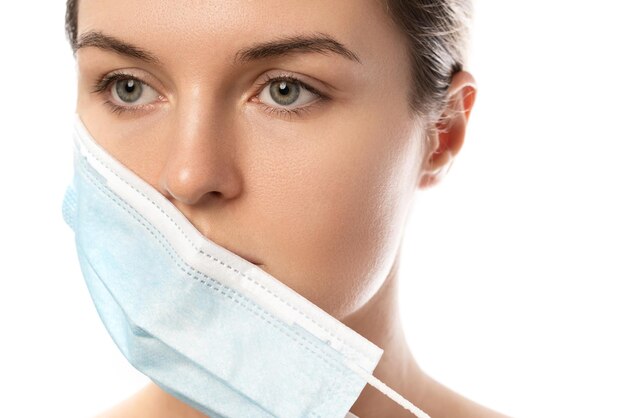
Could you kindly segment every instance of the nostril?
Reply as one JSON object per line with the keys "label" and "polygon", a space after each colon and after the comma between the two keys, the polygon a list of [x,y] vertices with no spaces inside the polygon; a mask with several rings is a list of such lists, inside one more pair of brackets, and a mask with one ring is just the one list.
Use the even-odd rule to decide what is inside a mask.
{"label": "nostril", "polygon": [[222,197],[222,192],[218,190],[210,184],[197,181],[189,181],[189,178],[178,178],[170,179],[163,182],[164,186],[163,188],[169,196],[187,205],[195,205],[207,199],[211,200]]}
{"label": "nostril", "polygon": [[161,173],[160,182],[162,189],[177,200],[188,205],[193,205],[205,200],[220,200],[236,196],[242,190],[241,179],[237,170],[232,166],[223,161],[212,163],[209,156],[205,156],[201,153],[192,155],[180,153],[171,155]]}

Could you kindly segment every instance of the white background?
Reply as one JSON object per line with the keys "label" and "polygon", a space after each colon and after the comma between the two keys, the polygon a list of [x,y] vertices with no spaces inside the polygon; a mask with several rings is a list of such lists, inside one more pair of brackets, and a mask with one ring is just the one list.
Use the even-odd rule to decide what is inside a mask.
{"label": "white background", "polygon": [[[625,334],[626,224],[625,44],[624,11],[617,1],[477,1],[469,68],[478,82],[478,95],[464,146],[444,183],[419,196],[405,238],[401,276],[403,321],[420,365],[437,380],[472,399],[516,417],[626,417],[626,338]],[[74,61],[64,35],[64,1],[10,2],[0,10],[1,74],[0,233],[0,416],[87,417],[126,397],[148,381],[126,362],[100,324],[78,268],[71,231],[61,218],[61,199],[71,175],[71,124],[76,91]]]}

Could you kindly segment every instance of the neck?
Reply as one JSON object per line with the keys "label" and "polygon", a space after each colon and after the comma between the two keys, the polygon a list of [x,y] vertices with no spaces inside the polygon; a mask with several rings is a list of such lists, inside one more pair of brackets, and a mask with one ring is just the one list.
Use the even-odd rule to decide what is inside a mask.
{"label": "neck", "polygon": [[[374,376],[419,408],[427,412],[431,417],[462,416],[470,418],[486,417],[503,418],[507,417],[477,404],[450,390],[427,375],[419,368],[412,355],[402,329],[398,307],[398,280],[397,273],[399,262],[398,255],[386,279],[381,287],[367,303],[356,311],[339,320],[384,350],[383,354],[374,372]],[[194,418],[208,418],[195,409],[163,391],[152,382],[131,400],[119,406],[120,410],[132,411],[127,415],[104,415],[107,416],[136,416]],[[350,411],[360,418],[415,418],[412,414],[370,385],[366,385]]]}
{"label": "neck", "polygon": [[[398,298],[398,269],[400,256],[399,252],[385,281],[377,292],[363,307],[341,320],[345,324],[384,350],[382,357],[374,372],[374,376],[418,407],[423,397],[427,380],[426,376],[419,368],[413,357],[405,338],[399,313]],[[393,401],[368,383],[350,411],[360,418],[375,417],[392,417],[405,418],[414,417],[411,413]]]}

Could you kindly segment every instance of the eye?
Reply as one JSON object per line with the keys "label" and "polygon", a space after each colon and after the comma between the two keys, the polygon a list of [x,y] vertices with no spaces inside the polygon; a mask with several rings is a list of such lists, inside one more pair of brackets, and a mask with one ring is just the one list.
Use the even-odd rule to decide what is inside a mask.
{"label": "eye", "polygon": [[277,105],[279,109],[289,110],[297,108],[301,108],[323,97],[313,89],[307,86],[296,78],[290,77],[279,77],[277,78],[269,79],[267,84],[258,95],[258,100],[266,105],[273,107]]}
{"label": "eye", "polygon": [[119,78],[111,82],[110,93],[114,103],[120,105],[133,105],[133,107],[149,104],[159,99],[159,93],[157,92],[151,87],[138,79],[126,76],[126,78]]}

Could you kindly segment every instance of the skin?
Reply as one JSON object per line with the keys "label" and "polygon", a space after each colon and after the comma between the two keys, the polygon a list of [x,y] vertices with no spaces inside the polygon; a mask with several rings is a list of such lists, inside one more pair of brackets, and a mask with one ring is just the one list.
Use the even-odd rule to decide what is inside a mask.
{"label": "skin", "polygon": [[[256,1],[210,1],[178,3],[165,0],[82,0],[79,7],[78,35],[97,30],[150,51],[161,63],[148,63],[91,45],[77,50],[78,94],[76,110],[92,135],[108,152],[163,194],[208,238],[253,262],[386,351],[373,374],[433,417],[502,417],[446,388],[420,370],[404,337],[398,313],[397,270],[404,227],[416,193],[439,182],[461,148],[477,88],[470,72],[457,72],[450,87],[449,110],[456,110],[448,125],[427,126],[410,112],[406,91],[412,83],[404,38],[376,0],[318,0],[314,2]],[[320,32],[331,35],[359,56],[360,64],[334,53],[296,53],[234,65],[236,50],[277,37]],[[100,416],[105,417],[204,417],[197,411],[151,384]],[[272,99],[264,76],[292,75],[328,97],[324,101],[302,92],[301,105],[310,111],[290,117],[266,110],[286,108]],[[104,75],[120,70],[148,83],[143,87],[145,107],[137,112],[113,113],[105,99],[122,106],[134,106],[111,93],[113,88],[94,94],[93,87]],[[408,412],[368,385],[350,411],[361,417],[411,417]]]}

